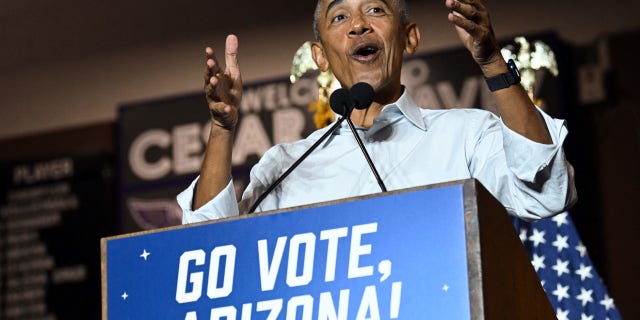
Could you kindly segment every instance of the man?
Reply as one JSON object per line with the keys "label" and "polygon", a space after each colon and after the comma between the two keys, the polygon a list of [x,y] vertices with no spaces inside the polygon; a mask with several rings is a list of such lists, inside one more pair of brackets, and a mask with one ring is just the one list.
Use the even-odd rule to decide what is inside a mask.
{"label": "man", "polygon": [[[367,82],[375,89],[374,101],[368,109],[354,110],[350,117],[356,125],[387,188],[391,190],[475,177],[506,207],[509,213],[528,220],[547,217],[566,209],[575,199],[572,168],[565,160],[561,145],[567,133],[563,121],[551,119],[533,105],[523,88],[518,83],[505,83],[493,88],[500,118],[486,111],[474,109],[456,110],[426,110],[417,106],[400,83],[400,74],[404,53],[413,54],[421,38],[417,24],[409,21],[404,0],[319,0],[315,14],[316,41],[312,46],[313,58],[321,70],[331,70],[344,88],[350,88],[358,82]],[[237,59],[238,39],[232,35],[227,38],[225,53],[226,69],[222,69],[211,48],[206,48],[205,90],[213,123],[200,177],[177,198],[183,210],[183,224],[231,216],[246,212],[256,198],[316,141],[327,128],[315,132],[306,139],[292,143],[277,145],[269,150],[252,170],[250,182],[240,202],[236,203],[231,174],[231,154],[234,129],[238,119],[238,108],[242,95],[242,83]],[[258,211],[270,210],[373,193],[380,191],[348,127],[343,126],[315,151],[260,204]],[[481,0],[446,0],[445,4],[450,11],[448,18],[454,25],[459,37],[487,78],[501,78],[510,71],[494,36],[486,7]]]}

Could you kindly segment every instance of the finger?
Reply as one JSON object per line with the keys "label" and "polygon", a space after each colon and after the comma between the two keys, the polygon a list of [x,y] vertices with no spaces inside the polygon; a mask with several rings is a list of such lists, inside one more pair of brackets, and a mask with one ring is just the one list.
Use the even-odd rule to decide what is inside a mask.
{"label": "finger", "polygon": [[447,0],[447,6],[455,16],[458,16],[484,25],[488,25],[489,23],[488,11],[482,2],[478,1],[468,0]]}
{"label": "finger", "polygon": [[235,80],[240,79],[240,73],[237,56],[238,56],[238,37],[232,34],[226,38],[225,55],[226,71],[224,72],[228,74]]}
{"label": "finger", "polygon": [[220,67],[216,60],[210,59],[206,61],[206,64],[209,77],[218,76],[220,75]]}
{"label": "finger", "polygon": [[492,33],[491,29],[480,25],[477,23],[467,19],[456,16],[452,14],[449,14],[449,20],[457,27],[459,32],[465,32],[473,38],[474,42],[484,42]]}

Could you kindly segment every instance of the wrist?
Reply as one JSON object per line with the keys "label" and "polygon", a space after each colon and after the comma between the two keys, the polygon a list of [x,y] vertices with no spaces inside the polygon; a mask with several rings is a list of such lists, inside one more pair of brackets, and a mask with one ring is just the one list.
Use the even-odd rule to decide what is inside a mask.
{"label": "wrist", "polygon": [[233,140],[235,130],[235,126],[234,128],[228,128],[226,127],[214,120],[212,120],[211,123],[211,127],[209,135],[210,139],[214,138],[215,139],[226,139]]}
{"label": "wrist", "polygon": [[508,66],[504,59],[500,55],[500,57],[489,63],[480,66],[482,72],[485,78],[490,78],[508,72],[509,70]]}

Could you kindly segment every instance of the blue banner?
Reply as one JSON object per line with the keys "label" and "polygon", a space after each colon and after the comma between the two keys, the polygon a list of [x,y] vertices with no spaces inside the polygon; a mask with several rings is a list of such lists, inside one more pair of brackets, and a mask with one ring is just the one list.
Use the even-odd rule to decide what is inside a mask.
{"label": "blue banner", "polygon": [[470,319],[464,213],[462,184],[374,197],[288,212],[243,217],[222,222],[181,227],[124,237],[106,238],[106,293],[108,318],[113,319],[334,319],[415,319],[418,314],[421,319]]}

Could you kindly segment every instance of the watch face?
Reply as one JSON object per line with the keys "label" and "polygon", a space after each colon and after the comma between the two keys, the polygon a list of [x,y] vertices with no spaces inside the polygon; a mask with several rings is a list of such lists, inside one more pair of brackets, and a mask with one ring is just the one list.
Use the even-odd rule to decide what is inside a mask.
{"label": "watch face", "polygon": [[514,78],[515,82],[513,83],[519,83],[521,78],[520,73],[515,63],[511,58],[507,63],[510,71],[510,72]]}

